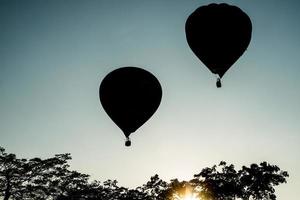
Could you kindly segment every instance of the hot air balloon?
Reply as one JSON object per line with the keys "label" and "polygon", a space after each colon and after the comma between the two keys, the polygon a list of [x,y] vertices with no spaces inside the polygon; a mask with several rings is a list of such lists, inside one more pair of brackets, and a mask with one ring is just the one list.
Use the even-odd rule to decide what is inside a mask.
{"label": "hot air balloon", "polygon": [[216,85],[221,88],[221,79],[226,72],[239,58],[247,48],[250,42],[251,38],[252,26],[251,21],[247,14],[237,7],[223,3],[221,4],[211,4],[197,8],[188,18],[185,25],[186,37],[189,46],[194,53],[207,67],[210,71],[218,76]]}
{"label": "hot air balloon", "polygon": [[126,137],[125,145],[130,147],[131,143],[129,136],[147,121],[156,111],[160,104],[162,96],[162,89],[160,83],[154,75],[143,69],[135,67],[122,67],[111,72],[103,79],[100,85],[99,92],[100,101],[105,111],[112,120],[123,132]]}

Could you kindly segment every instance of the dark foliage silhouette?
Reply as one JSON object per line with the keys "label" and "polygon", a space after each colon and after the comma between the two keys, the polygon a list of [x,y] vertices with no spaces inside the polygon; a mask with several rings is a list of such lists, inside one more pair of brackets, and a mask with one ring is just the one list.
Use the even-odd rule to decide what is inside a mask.
{"label": "dark foliage silhouette", "polygon": [[228,165],[223,161],[217,166],[215,165],[211,167],[202,169],[200,173],[196,174],[192,180],[186,181],[181,181],[174,179],[169,182],[163,181],[158,175],[154,175],[148,182],[141,186],[134,189],[130,189],[118,186],[117,180],[109,180],[102,182],[89,180],[89,175],[70,170],[68,162],[71,158],[70,154],[58,154],[51,158],[43,159],[39,158],[27,159],[18,159],[15,154],[6,153],[4,148],[0,148],[0,198],[7,200],[180,200],[188,194],[192,194],[200,199],[211,200],[227,200],[242,199],[247,200],[251,199],[256,200],[262,199],[267,200],[275,200],[276,198],[274,186],[285,183],[288,176],[288,172],[280,170],[278,166],[268,164],[266,161],[259,164],[253,164],[249,167],[243,166],[241,170],[236,171],[234,165]]}
{"label": "dark foliage silhouette", "polygon": [[110,72],[102,81],[99,90],[100,101],[105,111],[114,122],[123,132],[127,139],[125,145],[130,147],[131,143],[129,139],[130,134],[134,132],[148,120],[155,112],[159,106],[162,96],[162,89],[160,83],[154,75],[143,69],[135,67],[123,67]]}
{"label": "dark foliage silhouette", "polygon": [[206,199],[231,200],[239,198],[244,199],[249,199],[260,200],[258,199],[272,200],[276,199],[275,191],[274,187],[282,183],[286,183],[286,177],[288,177],[288,173],[285,171],[281,171],[279,167],[275,165],[271,165],[266,162],[263,162],[259,165],[253,164],[249,167],[243,166],[241,170],[236,171],[233,165],[226,165],[226,162],[222,161],[218,166],[214,165],[213,167],[204,169],[198,174],[194,175],[195,179],[191,180],[195,187],[200,187],[199,197]]}

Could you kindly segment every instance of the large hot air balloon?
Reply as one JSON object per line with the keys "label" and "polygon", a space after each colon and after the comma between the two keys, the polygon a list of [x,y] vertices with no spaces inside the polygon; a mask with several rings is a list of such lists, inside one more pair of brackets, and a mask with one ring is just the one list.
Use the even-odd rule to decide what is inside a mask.
{"label": "large hot air balloon", "polygon": [[122,67],[111,72],[105,77],[101,83],[99,90],[100,101],[105,111],[114,122],[123,132],[127,139],[125,143],[126,146],[130,146],[131,142],[129,138],[130,134],[134,132],[148,120],[156,111],[160,104],[162,96],[162,89],[160,83],[154,75],[143,69],[135,67]]}
{"label": "large hot air balloon", "polygon": [[221,79],[225,73],[237,60],[244,52],[247,48],[250,42],[251,38],[252,26],[251,21],[247,14],[237,7],[223,3],[221,4],[211,4],[197,8],[188,18],[185,25],[186,37],[188,44],[197,57],[204,63],[211,72],[218,75],[217,83],[217,87],[221,87]]}

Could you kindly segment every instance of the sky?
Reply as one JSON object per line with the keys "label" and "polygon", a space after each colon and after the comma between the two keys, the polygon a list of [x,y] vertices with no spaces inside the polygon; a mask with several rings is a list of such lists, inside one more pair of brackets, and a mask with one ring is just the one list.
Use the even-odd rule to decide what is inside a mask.
{"label": "sky", "polygon": [[[300,183],[300,88],[299,68],[300,54],[300,2],[296,0],[253,0],[249,1],[167,0],[88,0],[26,0],[0,0],[0,146],[22,158],[40,157],[44,158],[51,157],[55,154],[68,152],[72,154],[71,168],[80,172],[90,174],[92,178],[102,181],[116,178],[121,186],[134,187],[142,185],[154,174],[159,174],[161,178],[167,181],[173,178],[189,180],[203,168],[217,164],[223,159],[239,168],[244,165],[266,161],[288,171],[290,175],[287,183],[275,188],[278,199],[297,200]],[[238,6],[250,16],[253,26],[252,39],[247,50],[239,60],[230,68],[222,79],[223,87],[219,89],[215,87],[215,77],[192,52],[186,41],[184,28],[187,17],[199,6],[221,2]],[[160,81],[163,91],[162,101],[156,113],[141,127],[131,135],[132,145],[129,149],[124,146],[125,139],[121,131],[106,114],[99,101],[99,86],[103,78],[111,71],[124,66],[140,67],[153,73]]]}

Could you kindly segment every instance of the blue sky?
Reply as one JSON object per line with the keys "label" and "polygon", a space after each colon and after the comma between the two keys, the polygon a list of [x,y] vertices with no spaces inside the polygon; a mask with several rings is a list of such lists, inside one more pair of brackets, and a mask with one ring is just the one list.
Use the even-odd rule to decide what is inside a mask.
{"label": "blue sky", "polygon": [[[277,188],[278,199],[298,200],[297,190],[300,186],[300,160],[298,154],[300,150],[300,100],[299,57],[300,49],[299,2],[295,0],[282,0],[222,1],[240,7],[250,16],[253,26],[252,40],[246,52],[223,77],[223,86],[220,90],[215,87],[215,78],[193,53],[186,42],[184,28],[186,17],[199,6],[221,1],[171,0],[132,0],[122,1],[114,0],[76,1],[66,0],[32,1],[0,0],[0,145],[21,157],[50,157],[57,153],[70,152],[73,157],[71,167],[81,172],[91,174],[92,178],[100,180],[117,179],[122,186],[134,187],[142,184],[157,172],[165,181],[175,177],[187,180],[203,168],[225,160],[238,166],[267,161],[277,165],[291,174],[288,183]],[[159,108],[152,118],[132,135],[132,148],[124,148],[124,137],[118,128],[105,113],[99,101],[98,91],[101,80],[111,71],[122,66],[132,66],[141,67],[151,72],[160,80],[163,90],[163,98]]]}

